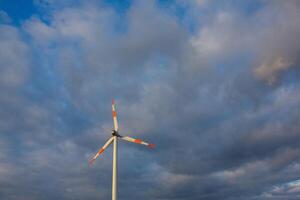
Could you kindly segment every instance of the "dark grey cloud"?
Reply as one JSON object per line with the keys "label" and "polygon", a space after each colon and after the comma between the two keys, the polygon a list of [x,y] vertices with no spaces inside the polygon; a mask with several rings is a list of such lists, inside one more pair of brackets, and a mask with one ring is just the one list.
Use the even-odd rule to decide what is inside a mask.
{"label": "dark grey cloud", "polygon": [[[0,32],[1,102],[0,145],[0,197],[4,199],[83,199],[110,198],[111,170],[111,158],[112,150],[108,149],[93,167],[88,167],[87,162],[94,152],[108,139],[111,126],[110,99],[116,98],[121,133],[155,143],[158,147],[152,151],[130,143],[120,142],[119,155],[119,196],[123,199],[255,199],[297,199],[300,150],[297,142],[299,138],[299,92],[298,65],[299,5],[297,1],[261,1],[256,10],[246,14],[244,6],[250,6],[249,2],[235,7],[232,2],[215,6],[215,2],[203,1],[186,2],[178,1],[174,2],[191,11],[183,21],[173,13],[174,7],[160,7],[157,1],[135,1],[126,12],[121,14],[110,8],[94,2],[74,4],[70,1],[53,8],[55,1],[35,1],[38,5],[48,10],[46,23],[43,17],[33,16],[18,27],[11,25],[1,25]],[[193,32],[187,29],[184,23],[188,16],[196,17]],[[197,15],[195,11],[206,12],[206,16]]]}

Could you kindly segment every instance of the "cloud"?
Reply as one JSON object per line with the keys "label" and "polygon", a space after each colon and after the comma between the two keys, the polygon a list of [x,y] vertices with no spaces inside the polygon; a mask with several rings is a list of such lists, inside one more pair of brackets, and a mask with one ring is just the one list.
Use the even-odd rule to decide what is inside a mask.
{"label": "cloud", "polygon": [[3,24],[8,23],[6,24],[11,23],[11,19],[8,15],[7,13],[2,10],[0,10],[0,23],[5,23]]}
{"label": "cloud", "polygon": [[232,55],[240,54],[242,56],[246,54],[254,56],[252,62],[254,74],[267,83],[273,85],[282,79],[282,75],[287,73],[287,69],[298,67],[299,63],[297,52],[299,52],[299,45],[296,38],[299,32],[299,28],[297,19],[298,17],[299,5],[293,1],[285,2],[275,1],[272,3],[266,3],[262,9],[256,11],[252,15],[248,16],[232,8],[228,8],[220,11],[214,15],[201,27],[196,35],[192,38],[191,42],[194,47],[197,54],[202,60],[205,59],[226,59]]}
{"label": "cloud", "polygon": [[[29,60],[25,57],[28,50],[26,43],[22,42],[17,29],[11,26],[7,25],[1,25],[1,63],[3,73],[1,73],[1,86],[10,87],[15,87],[23,83],[26,76],[26,72],[28,71],[28,64]],[[16,59],[16,55],[17,57],[19,59]]]}
{"label": "cloud", "polygon": [[258,14],[258,18],[262,19],[262,25],[265,25],[261,29],[265,36],[263,38],[261,51],[257,51],[262,55],[260,57],[262,58],[261,63],[255,70],[256,74],[270,84],[277,82],[282,79],[281,75],[286,73],[287,69],[294,68],[298,68],[299,64],[299,60],[297,57],[299,50],[299,44],[296,39],[296,35],[300,32],[297,20],[295,20],[298,16],[298,12],[300,8],[298,3],[294,1],[286,2],[278,2],[271,4],[265,13],[261,12]]}
{"label": "cloud", "polygon": [[[110,198],[111,170],[111,147],[106,151],[93,167],[88,167],[87,161],[93,154],[110,136],[109,130],[112,126],[110,104],[112,96],[116,99],[121,134],[143,139],[156,144],[157,148],[150,151],[142,146],[119,142],[119,194],[121,199],[247,199],[297,198],[297,186],[286,186],[290,182],[298,179],[299,169],[299,101],[298,56],[299,45],[296,39],[299,31],[298,18],[299,5],[295,0],[284,3],[278,1],[240,4],[236,7],[230,3],[216,5],[212,2],[201,1],[199,6],[180,1],[163,5],[155,1],[135,1],[121,14],[110,7],[94,2],[73,4],[67,2],[56,6],[57,1],[36,1],[37,9],[47,10],[46,17],[37,15],[25,20],[20,26],[0,25],[0,40],[1,93],[0,130],[0,149],[1,199],[81,199]],[[179,11],[173,7],[193,10],[206,15],[184,15],[184,10]],[[194,17],[192,30],[187,29],[186,17]],[[254,7],[247,11],[249,5]]]}
{"label": "cloud", "polygon": [[273,84],[277,79],[278,78],[277,75],[286,70],[291,66],[291,63],[285,62],[282,57],[278,57],[272,64],[267,64],[265,63],[255,69],[256,74],[260,77],[265,80],[270,84]]}

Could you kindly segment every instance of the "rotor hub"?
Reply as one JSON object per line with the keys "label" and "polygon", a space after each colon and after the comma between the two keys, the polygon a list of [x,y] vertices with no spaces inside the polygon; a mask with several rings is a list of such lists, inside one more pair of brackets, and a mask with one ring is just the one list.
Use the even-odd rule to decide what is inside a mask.
{"label": "rotor hub", "polygon": [[115,136],[120,137],[120,136],[116,130],[112,130],[112,135]]}

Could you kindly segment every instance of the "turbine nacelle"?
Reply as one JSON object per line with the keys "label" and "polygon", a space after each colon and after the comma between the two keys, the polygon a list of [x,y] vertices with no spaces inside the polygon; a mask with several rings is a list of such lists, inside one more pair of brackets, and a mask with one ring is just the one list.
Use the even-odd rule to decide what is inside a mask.
{"label": "turbine nacelle", "polygon": [[113,129],[111,130],[112,136],[114,136],[121,137],[117,131]]}

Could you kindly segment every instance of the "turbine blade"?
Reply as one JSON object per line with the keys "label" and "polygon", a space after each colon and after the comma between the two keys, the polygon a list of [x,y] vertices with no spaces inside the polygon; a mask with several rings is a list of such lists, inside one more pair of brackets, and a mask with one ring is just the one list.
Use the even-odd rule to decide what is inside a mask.
{"label": "turbine blade", "polygon": [[114,99],[112,99],[112,113],[114,125],[114,130],[117,131],[118,131],[118,127],[117,114],[116,110],[115,103]]}
{"label": "turbine blade", "polygon": [[102,153],[103,153],[106,148],[112,143],[113,139],[113,137],[111,137],[104,145],[104,146],[100,148],[96,154],[89,160],[89,164],[92,165],[97,157]]}
{"label": "turbine blade", "polygon": [[135,139],[128,136],[121,136],[120,138],[126,141],[135,143],[144,145],[150,147],[148,148],[153,148],[156,146],[153,144],[151,144],[143,141],[139,139]]}

